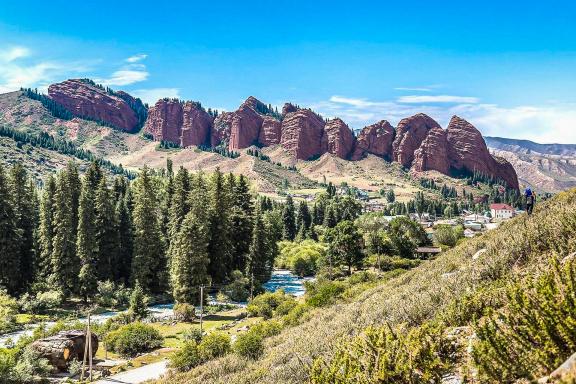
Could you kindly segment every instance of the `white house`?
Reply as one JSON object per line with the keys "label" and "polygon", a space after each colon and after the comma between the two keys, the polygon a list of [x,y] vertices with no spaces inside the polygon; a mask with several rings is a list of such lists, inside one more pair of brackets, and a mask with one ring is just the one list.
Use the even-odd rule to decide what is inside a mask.
{"label": "white house", "polygon": [[491,204],[490,207],[492,217],[496,219],[507,219],[511,218],[515,216],[515,209],[509,205],[501,203],[497,203],[495,204]]}

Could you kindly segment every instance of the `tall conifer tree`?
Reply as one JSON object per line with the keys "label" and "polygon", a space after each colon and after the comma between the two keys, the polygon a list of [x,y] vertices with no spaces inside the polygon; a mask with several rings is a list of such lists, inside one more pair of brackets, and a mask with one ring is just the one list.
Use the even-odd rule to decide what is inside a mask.
{"label": "tall conifer tree", "polygon": [[210,226],[209,231],[210,237],[208,251],[210,256],[209,273],[215,283],[221,283],[225,281],[232,269],[231,260],[233,246],[231,242],[231,226],[229,212],[229,195],[225,187],[225,182],[224,177],[218,168],[211,177],[209,211],[210,214],[209,219]]}
{"label": "tall conifer tree", "polygon": [[79,290],[85,301],[90,297],[94,296],[96,292],[98,279],[97,268],[99,251],[97,237],[96,209],[95,205],[94,190],[92,186],[93,180],[85,176],[83,183],[79,203],[79,216],[77,236],[77,254],[80,260],[81,267],[78,278]]}
{"label": "tall conifer tree", "polygon": [[245,176],[240,175],[237,181],[233,182],[232,197],[231,195],[232,205],[230,214],[232,226],[232,242],[234,245],[234,252],[232,257],[233,269],[244,270],[246,266],[246,259],[249,252],[252,234],[253,199],[250,193],[248,182]]}
{"label": "tall conifer tree", "polygon": [[20,231],[17,226],[17,219],[12,196],[11,194],[9,180],[1,164],[0,167],[0,287],[5,287],[9,294],[15,294],[20,290],[21,286],[19,279],[13,277],[19,276],[21,271],[20,258],[20,240],[21,238]]}
{"label": "tall conifer tree", "polygon": [[103,281],[108,280],[117,281],[119,278],[118,262],[119,240],[118,226],[116,221],[115,208],[111,191],[108,189],[106,177],[102,177],[99,182],[95,197],[96,203],[96,219],[98,254],[98,279]]}
{"label": "tall conifer tree", "polygon": [[52,245],[54,237],[54,208],[56,188],[56,183],[54,178],[50,175],[45,184],[42,194],[40,209],[40,222],[38,232],[39,255],[38,266],[36,275],[37,281],[46,281],[51,272],[51,260],[53,247]]}
{"label": "tall conifer tree", "polygon": [[295,210],[294,203],[291,195],[288,195],[283,211],[283,227],[284,225],[283,234],[283,239],[291,241],[295,239],[296,233]]}

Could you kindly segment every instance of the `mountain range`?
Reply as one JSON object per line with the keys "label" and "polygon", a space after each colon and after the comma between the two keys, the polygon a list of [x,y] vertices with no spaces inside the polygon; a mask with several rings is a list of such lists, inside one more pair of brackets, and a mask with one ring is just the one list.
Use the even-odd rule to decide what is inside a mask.
{"label": "mountain range", "polygon": [[74,116],[97,121],[129,133],[137,132],[142,127],[143,134],[156,140],[172,143],[182,147],[196,146],[225,148],[229,151],[236,151],[254,146],[263,147],[279,146],[295,160],[315,160],[327,152],[343,160],[359,160],[371,154],[399,164],[415,173],[434,171],[451,176],[477,173],[504,182],[510,188],[519,189],[516,173],[511,164],[503,159],[490,154],[480,132],[464,119],[454,116],[445,130],[426,114],[418,114],[401,120],[396,128],[384,120],[363,128],[356,137],[347,124],[339,118],[327,120],[311,110],[287,102],[283,107],[281,113],[251,96],[236,111],[219,113],[205,109],[199,102],[170,99],[161,99],[147,110],[145,120],[140,101],[124,92],[116,92],[98,85],[88,79],[72,79],[48,87],[48,97]]}

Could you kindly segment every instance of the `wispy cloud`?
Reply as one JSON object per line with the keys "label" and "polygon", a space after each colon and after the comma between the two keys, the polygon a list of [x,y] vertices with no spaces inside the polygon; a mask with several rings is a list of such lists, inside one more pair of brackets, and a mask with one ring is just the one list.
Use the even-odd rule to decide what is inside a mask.
{"label": "wispy cloud", "polygon": [[129,63],[135,63],[140,61],[146,59],[148,55],[146,54],[138,54],[127,58],[125,61]]}
{"label": "wispy cloud", "polygon": [[451,117],[457,115],[471,122],[485,135],[523,139],[527,139],[543,143],[555,142],[566,143],[576,143],[576,105],[556,102],[540,106],[523,105],[510,107],[478,102],[444,103],[431,102],[427,103],[401,103],[397,101],[374,101],[363,98],[357,98],[341,96],[333,96],[328,100],[314,103],[311,107],[316,111],[329,118],[340,117],[354,128],[360,128],[380,120],[385,119],[395,125],[403,118],[419,113],[425,113],[438,121],[442,126],[446,127]]}
{"label": "wispy cloud", "polygon": [[431,88],[423,87],[397,87],[393,89],[399,91],[422,92],[431,92],[432,90]]}
{"label": "wispy cloud", "polygon": [[396,100],[400,103],[410,103],[414,104],[427,103],[478,103],[479,99],[475,97],[471,97],[448,95],[410,95],[406,96],[401,96]]}
{"label": "wispy cloud", "polygon": [[31,49],[23,46],[15,46],[0,50],[0,93],[15,91],[22,87],[36,87],[42,90],[46,89],[50,82],[63,76],[72,74],[85,73],[89,68],[88,63],[74,61],[64,62],[45,60],[35,60]]}
{"label": "wispy cloud", "polygon": [[118,70],[113,72],[110,77],[101,79],[96,79],[96,82],[106,86],[124,86],[147,80],[149,76],[149,72],[147,70],[145,65],[139,62],[146,58],[147,54],[137,54],[124,60],[130,64],[124,65]]}
{"label": "wispy cloud", "polygon": [[141,89],[132,91],[131,94],[135,96],[140,98],[143,102],[153,105],[158,100],[166,97],[169,98],[180,98],[179,89],[177,88],[153,88],[149,89]]}

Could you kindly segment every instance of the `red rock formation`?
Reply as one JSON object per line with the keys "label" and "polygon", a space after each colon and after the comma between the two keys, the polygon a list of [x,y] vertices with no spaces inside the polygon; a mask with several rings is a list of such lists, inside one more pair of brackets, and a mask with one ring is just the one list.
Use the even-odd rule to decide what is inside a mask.
{"label": "red rock formation", "polygon": [[367,152],[390,160],[392,153],[392,144],[395,135],[395,131],[388,121],[382,120],[383,121],[364,127],[358,136],[355,145],[354,151],[352,156],[352,160],[360,160]]}
{"label": "red rock formation", "polygon": [[430,131],[420,146],[414,153],[414,160],[412,166],[412,170],[419,171],[435,170],[445,174],[449,174],[450,166],[448,156],[448,151],[447,132],[443,129],[439,127],[433,127]]}
{"label": "red rock formation", "polygon": [[274,145],[280,143],[281,135],[281,131],[282,123],[274,118],[270,116],[266,116],[263,120],[258,140],[261,145],[266,146]]}
{"label": "red rock formation", "polygon": [[438,123],[427,115],[421,113],[404,119],[399,122],[396,132],[396,136],[393,142],[393,153],[392,160],[400,163],[405,167],[410,167],[414,158],[414,153],[420,146],[422,142],[426,137],[431,129],[436,127],[440,127]]}
{"label": "red rock formation", "polygon": [[234,112],[234,116],[231,123],[230,132],[229,149],[234,150],[246,148],[257,143],[263,121],[262,116],[258,113],[259,107],[265,105],[251,96],[240,106],[238,110]]}
{"label": "red rock formation", "polygon": [[181,132],[181,144],[183,147],[194,146],[207,145],[209,141],[213,120],[211,116],[196,102],[187,101],[183,107],[183,122]]}
{"label": "red rock formation", "polygon": [[173,99],[159,99],[153,107],[149,108],[148,115],[144,128],[144,132],[151,134],[155,140],[164,140],[176,143],[180,143],[182,124],[183,126],[183,105],[179,100]]}
{"label": "red rock formation", "polygon": [[335,155],[343,159],[347,159],[350,155],[354,145],[355,138],[349,127],[339,118],[335,118],[326,123],[324,127],[324,133],[321,140],[321,153],[325,153],[327,152]]}
{"label": "red rock formation", "polygon": [[290,103],[285,103],[282,109],[282,115],[284,116],[288,114],[289,113],[295,112],[299,109],[297,107]]}
{"label": "red rock formation", "polygon": [[215,118],[211,135],[211,146],[215,147],[219,145],[224,144],[228,145],[232,123],[234,117],[234,113],[230,112],[222,112]]}
{"label": "red rock formation", "polygon": [[493,157],[489,152],[481,133],[471,124],[465,120],[457,116],[453,116],[447,128],[448,156],[451,168],[460,171],[464,170],[470,172],[477,171],[490,176],[503,180],[507,183],[508,187],[518,189],[518,181],[516,173],[510,163],[503,159]]}
{"label": "red rock formation", "polygon": [[298,159],[306,160],[321,154],[321,141],[323,134],[324,122],[322,118],[310,110],[304,109],[300,109],[296,111],[287,113],[282,122],[281,144],[287,151]]}
{"label": "red rock formation", "polygon": [[111,125],[119,129],[129,132],[135,132],[139,127],[138,125],[139,121],[138,116],[131,106],[137,104],[137,99],[133,98],[129,95],[123,92],[119,96],[108,93],[105,89],[100,88],[85,80],[75,79],[71,79],[63,82],[50,85],[48,89],[48,95],[57,103],[61,105],[75,116],[103,122]]}

